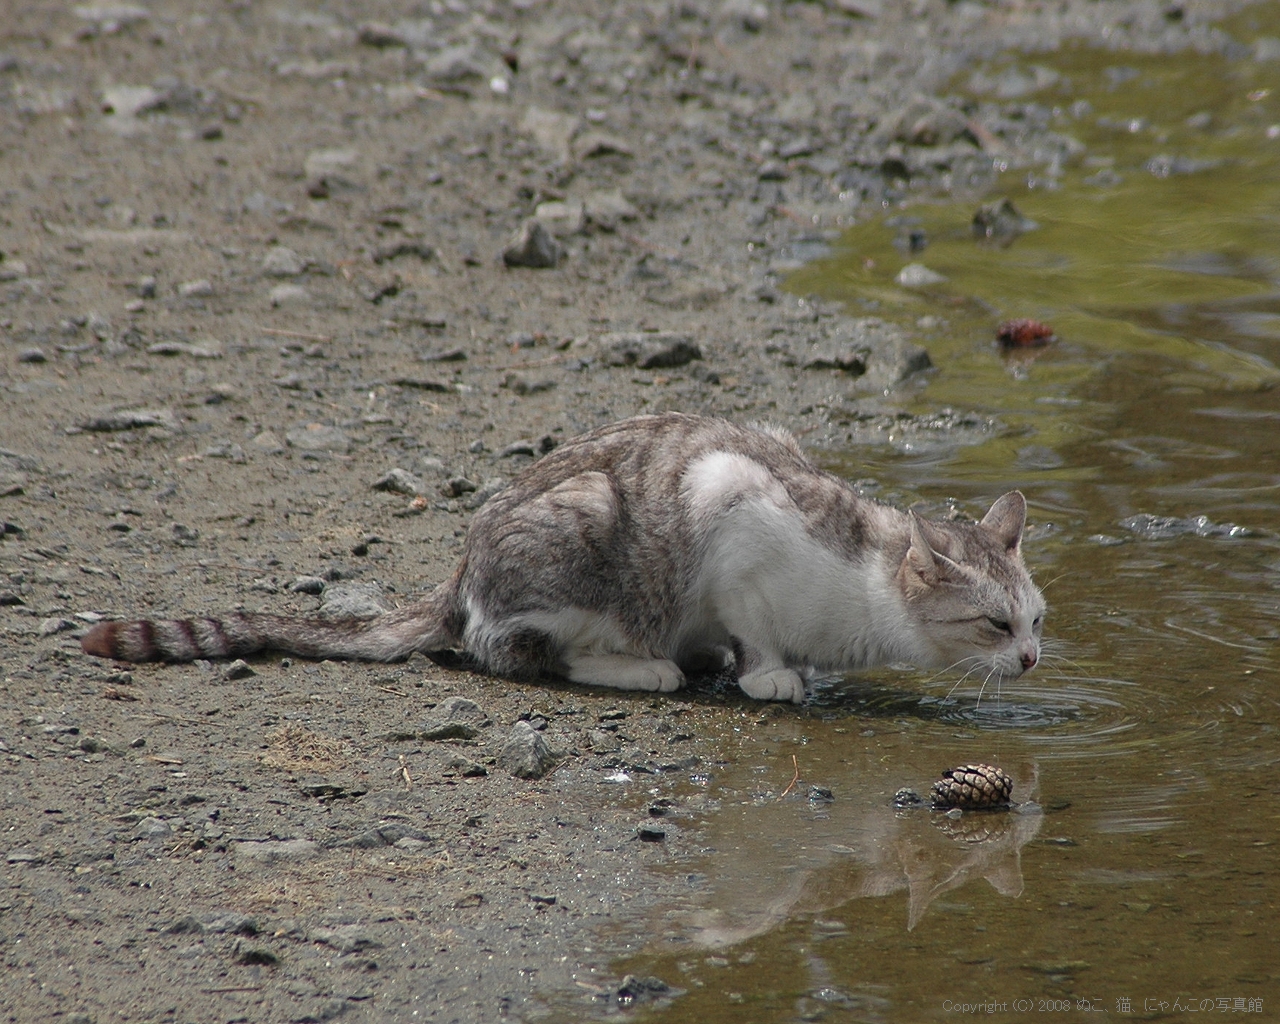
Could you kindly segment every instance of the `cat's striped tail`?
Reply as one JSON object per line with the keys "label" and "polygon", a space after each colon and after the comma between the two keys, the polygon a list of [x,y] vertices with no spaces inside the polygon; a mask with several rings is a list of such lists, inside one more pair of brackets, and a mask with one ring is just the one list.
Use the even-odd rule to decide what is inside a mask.
{"label": "cat's striped tail", "polygon": [[447,583],[419,602],[367,619],[329,619],[321,617],[293,617],[251,612],[234,612],[221,617],[178,620],[107,621],[96,624],[81,640],[82,649],[89,655],[131,662],[159,661],[184,662],[202,658],[234,658],[269,650],[306,657],[385,661],[398,661],[413,653],[446,650],[460,646],[462,626],[454,598],[457,591]]}

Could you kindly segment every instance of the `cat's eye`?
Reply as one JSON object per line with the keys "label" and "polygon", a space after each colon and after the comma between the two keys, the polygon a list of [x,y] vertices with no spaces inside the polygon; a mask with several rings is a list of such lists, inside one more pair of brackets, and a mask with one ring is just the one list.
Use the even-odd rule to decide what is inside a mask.
{"label": "cat's eye", "polygon": [[1010,625],[1007,621],[988,616],[987,620],[993,628],[1000,632],[1012,634],[1012,630]]}

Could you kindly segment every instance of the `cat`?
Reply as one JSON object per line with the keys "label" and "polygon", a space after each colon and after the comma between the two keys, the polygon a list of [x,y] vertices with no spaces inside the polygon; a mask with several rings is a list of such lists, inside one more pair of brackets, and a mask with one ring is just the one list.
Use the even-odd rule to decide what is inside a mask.
{"label": "cat", "polygon": [[788,432],[688,414],[670,413],[625,419],[568,441],[526,469],[475,513],[454,575],[417,602],[366,620],[289,617],[248,612],[176,621],[99,622],[81,639],[85,653],[128,661],[237,657],[269,649],[310,657],[394,661],[419,653],[457,652],[482,671],[519,680],[559,675],[573,682],[629,690],[671,692],[684,686],[686,674],[734,668],[741,690],[756,699],[801,702],[807,669],[840,670],[903,662],[926,668],[954,668],[990,680],[1011,680],[1038,664],[1045,603],[1022,562],[1026,501],[1016,490],[997,499],[980,523],[932,521],[861,496],[846,483],[814,466]]}

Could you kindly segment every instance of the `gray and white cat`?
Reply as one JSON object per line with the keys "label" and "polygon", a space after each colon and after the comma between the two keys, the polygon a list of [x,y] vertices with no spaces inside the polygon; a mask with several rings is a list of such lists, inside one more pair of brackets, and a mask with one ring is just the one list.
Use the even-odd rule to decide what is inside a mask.
{"label": "gray and white cat", "polygon": [[1045,602],[1024,567],[1020,549],[1027,503],[1016,490],[1000,497],[980,523],[933,522],[862,497],[844,482],[816,468],[786,431],[740,427],[724,420],[671,413],[623,420],[567,442],[530,467],[475,513],[457,571],[421,601],[367,620],[337,620],[239,612],[216,619],[98,623],[81,641],[87,654],[133,661],[234,657],[269,649],[311,657],[392,661],[419,652],[459,651],[487,672],[521,679],[557,675],[576,682],[628,690],[673,691],[683,686],[686,672],[735,667],[741,689],[754,698],[800,702],[804,696],[804,669],[858,669],[897,661],[1002,680],[1018,677],[1038,662]]}

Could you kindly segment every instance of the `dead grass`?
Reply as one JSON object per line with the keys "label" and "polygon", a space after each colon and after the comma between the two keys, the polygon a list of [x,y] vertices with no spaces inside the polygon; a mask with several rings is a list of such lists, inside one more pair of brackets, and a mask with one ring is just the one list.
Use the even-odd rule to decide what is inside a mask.
{"label": "dead grass", "polygon": [[266,735],[269,746],[268,750],[262,757],[262,764],[290,771],[311,771],[322,773],[347,767],[351,760],[350,750],[345,742],[320,735],[300,725],[289,723]]}

